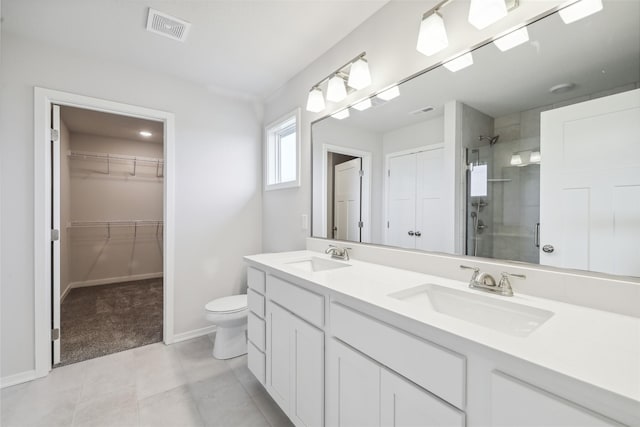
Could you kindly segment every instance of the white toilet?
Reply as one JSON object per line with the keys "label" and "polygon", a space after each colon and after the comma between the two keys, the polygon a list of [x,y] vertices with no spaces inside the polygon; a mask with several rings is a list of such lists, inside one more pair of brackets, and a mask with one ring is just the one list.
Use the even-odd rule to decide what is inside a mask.
{"label": "white toilet", "polygon": [[248,306],[246,294],[241,294],[215,299],[206,304],[205,309],[205,313],[206,319],[217,325],[213,350],[213,357],[217,359],[227,359],[236,357],[247,353],[247,338],[246,334],[247,328]]}

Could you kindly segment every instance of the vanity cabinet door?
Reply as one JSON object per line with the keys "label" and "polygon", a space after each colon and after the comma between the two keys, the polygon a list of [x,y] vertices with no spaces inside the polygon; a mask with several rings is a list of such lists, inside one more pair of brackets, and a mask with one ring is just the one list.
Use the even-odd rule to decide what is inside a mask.
{"label": "vanity cabinet door", "polygon": [[381,425],[385,427],[404,427],[417,426],[426,427],[430,426],[437,427],[463,427],[465,423],[464,413],[447,404],[421,388],[401,377],[387,370],[382,367],[380,384],[381,396],[380,410],[381,418]]}
{"label": "vanity cabinet door", "polygon": [[266,389],[282,409],[297,426],[317,427],[324,426],[324,333],[291,313],[272,301],[268,301],[266,305],[267,340],[266,345]]}
{"label": "vanity cabinet door", "polygon": [[283,410],[287,412],[291,396],[292,381],[291,376],[291,327],[292,315],[288,312],[272,302],[267,302],[267,321],[266,364],[267,364],[266,375],[267,382],[266,387],[269,393]]}
{"label": "vanity cabinet door", "polygon": [[327,426],[344,427],[362,426],[375,427],[380,425],[379,411],[380,403],[380,369],[379,365],[347,346],[334,339],[330,343],[328,355],[327,389]]}

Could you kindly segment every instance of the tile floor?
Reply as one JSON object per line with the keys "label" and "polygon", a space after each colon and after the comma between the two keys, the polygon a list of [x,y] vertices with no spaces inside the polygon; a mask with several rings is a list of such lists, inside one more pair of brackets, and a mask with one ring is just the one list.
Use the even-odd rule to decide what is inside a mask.
{"label": "tile floor", "polygon": [[247,368],[246,356],[224,361],[211,358],[212,337],[202,337],[168,346],[158,343],[54,369],[48,377],[0,390],[1,426],[118,426],[219,426],[224,427],[247,426],[284,427],[292,424]]}

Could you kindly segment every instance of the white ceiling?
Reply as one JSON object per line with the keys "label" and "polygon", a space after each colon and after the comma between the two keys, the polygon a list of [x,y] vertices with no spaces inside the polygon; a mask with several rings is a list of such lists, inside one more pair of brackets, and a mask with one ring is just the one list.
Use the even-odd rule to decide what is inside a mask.
{"label": "white ceiling", "polygon": [[[180,1],[100,0],[3,0],[2,5],[2,31],[12,33],[55,46],[72,49],[78,53],[108,61],[120,62],[180,77],[202,85],[212,91],[249,98],[264,98],[272,93],[348,34],[390,0],[288,0],[284,1],[262,0],[200,0]],[[150,7],[193,23],[185,44],[145,31],[147,12]]]}
{"label": "white ceiling", "polygon": [[[61,106],[61,119],[66,125],[68,129],[71,133],[79,133],[102,136],[121,139],[146,142],[163,143],[163,124],[160,122],[114,114],[65,106]],[[144,130],[152,133],[151,137],[143,137],[138,133]]]}

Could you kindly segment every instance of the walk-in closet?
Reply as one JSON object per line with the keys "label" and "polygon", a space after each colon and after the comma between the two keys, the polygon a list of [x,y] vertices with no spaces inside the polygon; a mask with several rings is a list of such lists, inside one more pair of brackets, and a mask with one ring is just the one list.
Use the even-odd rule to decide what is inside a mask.
{"label": "walk-in closet", "polygon": [[54,179],[53,200],[58,189],[60,234],[59,265],[59,361],[54,347],[54,364],[65,365],[156,342],[163,341],[163,195],[164,191],[163,124],[159,122],[66,106],[54,106],[53,115],[59,114],[59,183]]}

